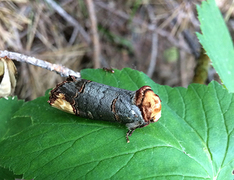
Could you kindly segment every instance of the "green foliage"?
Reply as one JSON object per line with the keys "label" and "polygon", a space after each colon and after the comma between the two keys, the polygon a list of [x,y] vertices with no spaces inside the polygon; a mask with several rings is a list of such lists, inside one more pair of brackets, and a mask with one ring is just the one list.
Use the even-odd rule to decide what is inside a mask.
{"label": "green foliage", "polygon": [[233,44],[229,33],[221,14],[218,8],[215,3],[215,0],[208,0],[207,2],[203,0],[201,7],[197,6],[198,13],[198,17],[201,24],[200,29],[201,27],[202,35],[197,33],[198,38],[206,51],[212,62],[212,64],[222,80],[229,91],[230,92],[234,92],[234,83],[233,79],[234,75],[234,53]]}
{"label": "green foliage", "polygon": [[24,102],[24,101],[16,99],[18,98],[16,97],[10,97],[7,99],[3,99],[5,98],[0,99],[1,108],[0,119],[0,125],[1,123],[0,130],[0,140],[1,140],[5,137],[7,137],[12,128],[10,124],[9,124],[11,117],[12,119],[12,114],[13,114],[18,110],[20,109]]}
{"label": "green foliage", "polygon": [[163,52],[163,56],[166,61],[172,63],[178,61],[179,57],[179,49],[175,47],[171,47],[167,49]]}
{"label": "green foliage", "polygon": [[[126,143],[125,135],[127,131],[126,127],[120,124],[81,118],[58,110],[49,106],[47,102],[49,96],[47,91],[46,95],[25,103],[11,114],[8,127],[1,123],[0,127],[4,125],[5,129],[20,127],[14,135],[6,136],[0,143],[0,165],[11,169],[16,174],[23,174],[25,179],[111,179],[192,179],[233,179],[232,172],[234,168],[234,124],[232,119],[234,115],[234,96],[216,82],[212,82],[208,86],[192,84],[186,89],[181,87],[173,88],[156,84],[143,73],[126,68],[120,71],[116,69],[114,74],[106,72],[101,69],[95,70],[87,69],[82,71],[82,78],[113,86],[130,90],[135,90],[144,85],[150,85],[162,100],[162,116],[159,121],[141,129],[137,129],[130,138],[130,143]],[[2,114],[15,103],[15,99],[1,100],[0,104],[3,109]],[[2,107],[2,101],[8,101],[7,106]],[[15,127],[10,126],[12,120]]]}
{"label": "green foliage", "polygon": [[1,167],[0,168],[0,180],[15,180],[16,178],[20,179],[23,177],[20,175],[14,175],[14,173],[13,172],[8,170],[9,169],[5,169]]}

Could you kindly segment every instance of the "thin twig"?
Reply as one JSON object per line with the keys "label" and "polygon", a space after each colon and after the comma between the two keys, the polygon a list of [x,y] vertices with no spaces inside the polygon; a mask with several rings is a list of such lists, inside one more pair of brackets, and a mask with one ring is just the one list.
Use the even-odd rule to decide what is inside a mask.
{"label": "thin twig", "polygon": [[72,45],[75,41],[76,38],[79,31],[79,30],[76,26],[73,31],[70,39],[69,40],[69,44]]}
{"label": "thin twig", "polygon": [[100,68],[100,46],[99,37],[97,29],[97,21],[95,13],[95,9],[94,5],[93,0],[86,0],[86,2],[88,9],[90,17],[92,33],[93,37],[93,44],[94,52],[93,56],[94,60],[94,68]]}
{"label": "thin twig", "polygon": [[88,44],[91,42],[90,38],[89,36],[81,25],[71,16],[62,8],[55,2],[52,0],[46,0],[47,3],[59,14],[67,21],[71,24],[76,28],[79,29],[80,32]]}
{"label": "thin twig", "polygon": [[11,52],[4,50],[6,51],[0,51],[0,57],[5,57],[5,56],[9,58],[10,59],[15,60],[21,62],[23,62],[36,66],[52,71],[57,72],[55,73],[61,74],[59,75],[63,77],[67,77],[70,75],[74,76],[78,78],[81,78],[81,76],[79,72],[76,72],[63,66],[58,64],[54,64],[38,59],[34,57],[32,57],[25,55],[19,53]]}
{"label": "thin twig", "polygon": [[[31,28],[29,31],[28,35],[28,39],[26,47],[26,51],[30,51],[33,43],[33,39],[34,40],[37,28],[41,15],[43,7],[40,5],[39,6],[36,13],[33,15],[35,15],[35,19]],[[29,27],[30,29],[30,26]]]}
{"label": "thin twig", "polygon": [[195,56],[196,60],[199,56],[198,48],[199,49],[200,49],[200,45],[198,41],[198,40],[191,36],[193,35],[188,31],[190,30],[183,30],[182,33],[186,42],[190,48],[191,49],[191,53]]}
{"label": "thin twig", "polygon": [[147,73],[147,75],[151,78],[153,75],[155,68],[157,60],[158,44],[158,34],[156,30],[157,29],[156,24],[155,16],[151,7],[152,6],[148,6],[147,9],[151,22],[154,28],[154,31],[152,33],[152,42],[151,53],[151,57],[149,67]]}
{"label": "thin twig", "polygon": [[178,73],[179,73],[181,85],[182,87],[186,87],[188,84],[186,76],[188,74],[185,72],[186,66],[185,61],[182,60],[186,59],[185,52],[180,50],[179,53],[179,58],[180,56],[179,61],[179,66],[178,70],[179,69]]}
{"label": "thin twig", "polygon": [[151,78],[153,75],[155,68],[157,60],[158,43],[158,35],[156,31],[155,30],[152,34],[152,42],[151,53],[151,57],[149,67],[147,73],[147,75]]}

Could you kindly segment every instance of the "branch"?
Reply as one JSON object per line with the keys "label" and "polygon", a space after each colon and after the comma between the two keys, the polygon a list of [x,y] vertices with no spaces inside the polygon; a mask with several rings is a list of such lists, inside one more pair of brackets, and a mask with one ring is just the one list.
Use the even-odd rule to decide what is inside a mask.
{"label": "branch", "polygon": [[158,35],[156,31],[154,31],[152,35],[152,42],[151,53],[151,57],[149,67],[147,73],[147,75],[151,78],[154,72],[157,60],[158,39]]}
{"label": "branch", "polygon": [[93,58],[94,56],[94,68],[100,68],[100,45],[98,33],[97,28],[97,20],[96,18],[94,5],[92,0],[86,0],[86,2],[88,9],[91,23],[91,27],[93,38],[93,42],[94,54]]}
{"label": "branch", "polygon": [[153,26],[154,30],[152,33],[152,42],[151,53],[151,57],[149,67],[147,73],[147,75],[151,78],[154,72],[157,60],[158,44],[158,34],[156,28],[157,30],[156,26],[156,22],[155,19],[156,19],[152,9],[151,6],[148,6],[147,9],[151,22]]}
{"label": "branch", "polygon": [[36,58],[25,55],[19,53],[11,52],[4,50],[6,51],[0,51],[0,57],[5,57],[5,56],[9,58],[10,59],[15,60],[17,61],[26,63],[43,68],[48,70],[53,71],[59,74],[63,77],[67,77],[70,75],[74,76],[78,78],[81,78],[81,76],[79,72],[76,72],[61,65],[57,64],[53,64]]}

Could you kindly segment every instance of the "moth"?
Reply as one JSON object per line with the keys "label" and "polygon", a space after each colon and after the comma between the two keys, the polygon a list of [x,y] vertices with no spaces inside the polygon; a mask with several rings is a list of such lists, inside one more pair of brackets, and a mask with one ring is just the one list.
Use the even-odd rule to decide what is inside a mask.
{"label": "moth", "polygon": [[49,101],[48,101],[51,106],[70,113],[74,114],[74,115],[96,120],[102,120],[122,123],[125,124],[128,129],[126,136],[127,143],[129,141],[129,136],[131,136],[135,129],[144,127],[154,122],[158,121],[161,116],[161,101],[158,95],[154,93],[150,86],[144,86],[139,89],[135,91],[131,91],[110,86],[98,83],[83,79],[77,79],[73,76],[69,76],[66,80],[56,86],[50,93]]}

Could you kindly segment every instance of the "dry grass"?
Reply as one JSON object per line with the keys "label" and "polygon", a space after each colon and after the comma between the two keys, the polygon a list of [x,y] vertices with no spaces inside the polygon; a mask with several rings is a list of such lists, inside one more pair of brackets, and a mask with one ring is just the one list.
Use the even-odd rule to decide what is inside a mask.
{"label": "dry grass", "polygon": [[[0,49],[13,51],[43,59],[52,63],[62,64],[67,67],[77,71],[85,68],[102,67],[110,67],[120,69],[128,67],[147,73],[158,83],[173,86],[187,86],[192,80],[195,63],[194,51],[200,48],[196,44],[195,32],[199,30],[199,23],[197,19],[196,6],[200,1],[181,0],[173,1],[168,0],[150,1],[128,1],[122,0],[116,1],[94,0],[59,0],[57,5],[53,0],[38,1],[20,0],[0,1]],[[46,89],[54,87],[54,85],[63,79],[56,74],[40,68],[21,63],[16,63],[18,71],[18,81],[16,90],[16,94],[21,98],[30,100],[43,95]],[[223,12],[228,22],[232,22],[233,12],[233,7],[232,1],[225,1],[219,1],[219,5]],[[168,60],[164,55],[164,51],[174,46],[178,54],[173,61]],[[185,32],[192,39],[192,43],[196,49],[192,49],[185,37]],[[96,22],[99,30],[95,31],[95,22],[94,15],[96,18]]]}

